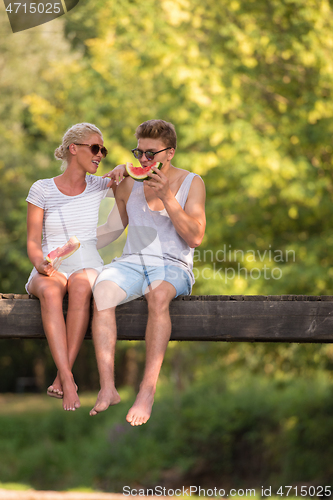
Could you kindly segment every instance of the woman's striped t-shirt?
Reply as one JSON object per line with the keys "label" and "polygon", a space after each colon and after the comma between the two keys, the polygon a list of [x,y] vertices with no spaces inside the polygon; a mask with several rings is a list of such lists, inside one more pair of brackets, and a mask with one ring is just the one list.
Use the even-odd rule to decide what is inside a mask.
{"label": "woman's striped t-shirt", "polygon": [[68,196],[59,191],[55,183],[53,178],[39,180],[33,184],[25,201],[44,209],[42,247],[44,256],[54,249],[65,244],[69,238],[75,235],[81,243],[88,242],[95,245],[97,240],[96,231],[98,220],[99,207],[102,199],[106,196],[109,191],[113,197],[112,191],[106,187],[110,179],[90,175],[86,175],[86,188],[81,194],[74,196]]}

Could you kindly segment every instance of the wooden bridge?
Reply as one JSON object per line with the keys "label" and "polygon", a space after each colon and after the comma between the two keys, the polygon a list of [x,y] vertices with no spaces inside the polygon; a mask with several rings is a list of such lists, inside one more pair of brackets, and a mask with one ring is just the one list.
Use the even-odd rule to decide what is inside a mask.
{"label": "wooden bridge", "polygon": [[[333,296],[313,296],[293,295],[271,296],[213,296],[181,296],[171,302],[170,309],[172,324],[171,340],[180,341],[222,341],[324,343],[333,341]],[[39,300],[26,295],[8,294],[0,294],[0,339],[19,338],[45,338],[41,320]],[[117,307],[118,340],[143,340],[147,319],[147,303],[143,297]],[[85,338],[91,338],[90,325]],[[64,304],[64,313],[66,314],[67,302],[65,297]]]}

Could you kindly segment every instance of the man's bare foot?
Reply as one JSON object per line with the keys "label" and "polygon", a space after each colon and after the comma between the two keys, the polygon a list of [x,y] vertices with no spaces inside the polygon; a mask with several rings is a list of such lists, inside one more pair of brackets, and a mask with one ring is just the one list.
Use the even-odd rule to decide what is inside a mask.
{"label": "man's bare foot", "polygon": [[64,394],[63,397],[63,409],[67,411],[74,411],[80,407],[80,401],[76,389],[77,387],[73,379],[69,379],[65,381],[63,381],[62,385]]}
{"label": "man's bare foot", "polygon": [[154,401],[154,397],[155,391],[152,387],[145,388],[141,387],[134,403],[130,409],[126,417],[127,422],[129,422],[132,426],[136,426],[141,425],[147,422],[150,417]]}
{"label": "man's bare foot", "polygon": [[115,387],[108,389],[104,389],[99,391],[95,406],[93,408],[90,412],[91,417],[99,413],[106,410],[111,406],[119,403],[121,399]]}

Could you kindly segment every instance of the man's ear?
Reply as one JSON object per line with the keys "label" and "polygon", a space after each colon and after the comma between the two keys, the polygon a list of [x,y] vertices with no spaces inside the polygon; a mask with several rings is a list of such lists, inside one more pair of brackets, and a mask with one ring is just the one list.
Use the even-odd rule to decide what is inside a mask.
{"label": "man's ear", "polygon": [[174,157],[175,153],[175,149],[173,148],[171,148],[168,153],[168,160],[170,160]]}

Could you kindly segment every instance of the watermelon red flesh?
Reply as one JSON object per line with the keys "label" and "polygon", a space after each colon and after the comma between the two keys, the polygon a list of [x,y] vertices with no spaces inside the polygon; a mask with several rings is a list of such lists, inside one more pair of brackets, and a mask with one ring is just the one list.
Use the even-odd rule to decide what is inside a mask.
{"label": "watermelon red flesh", "polygon": [[56,249],[52,251],[47,255],[46,260],[52,264],[53,264],[56,259],[58,259],[57,262],[61,261],[73,254],[80,246],[80,243],[76,236],[72,236],[64,246],[56,248]]}
{"label": "watermelon red flesh", "polygon": [[149,178],[148,173],[150,173],[152,169],[153,165],[159,169],[164,165],[160,162],[156,162],[149,166],[145,167],[139,166],[135,166],[131,163],[127,162],[126,165],[126,169],[128,173],[134,180],[139,181],[143,181],[148,179]]}

